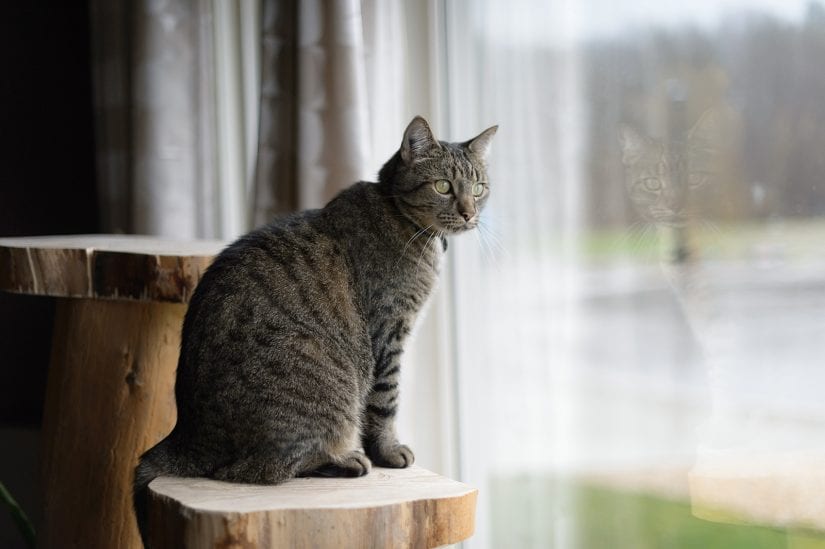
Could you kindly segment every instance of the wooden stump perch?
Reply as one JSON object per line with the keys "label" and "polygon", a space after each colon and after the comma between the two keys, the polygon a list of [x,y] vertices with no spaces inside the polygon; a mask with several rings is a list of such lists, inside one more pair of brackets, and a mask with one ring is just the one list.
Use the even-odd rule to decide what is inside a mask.
{"label": "wooden stump perch", "polygon": [[43,422],[42,466],[44,498],[44,520],[38,532],[41,547],[99,549],[136,549],[142,547],[132,509],[131,495],[132,473],[140,454],[163,438],[173,428],[176,417],[173,388],[180,343],[180,329],[187,303],[200,277],[225,243],[216,241],[180,242],[148,237],[88,235],[0,239],[0,291],[57,297],[57,303]]}
{"label": "wooden stump perch", "polygon": [[185,242],[149,237],[117,235],[79,235],[75,236],[0,238],[0,289],[17,293],[60,297],[120,299],[177,303],[187,303],[202,274],[226,243],[219,241],[195,241]]}
{"label": "wooden stump perch", "polygon": [[472,536],[477,491],[468,486],[414,466],[407,469],[374,468],[369,475],[359,478],[297,478],[278,486],[264,486],[233,484],[205,479],[159,478],[150,483],[150,539],[153,548],[319,548],[377,548],[436,547],[457,542]]}
{"label": "wooden stump perch", "polygon": [[[84,236],[0,238],[0,290],[58,298],[43,424],[44,521],[39,532],[40,547],[139,549],[141,545],[132,509],[132,476],[138,457],[170,432],[176,420],[173,389],[180,344],[180,328],[187,304],[200,278],[225,243],[216,241],[179,242],[147,237],[91,235]],[[156,479],[150,486],[150,535],[157,547],[429,547],[457,542],[473,534],[476,490],[416,467],[405,470],[377,469],[361,479],[295,479],[277,487],[232,485],[201,479]]]}

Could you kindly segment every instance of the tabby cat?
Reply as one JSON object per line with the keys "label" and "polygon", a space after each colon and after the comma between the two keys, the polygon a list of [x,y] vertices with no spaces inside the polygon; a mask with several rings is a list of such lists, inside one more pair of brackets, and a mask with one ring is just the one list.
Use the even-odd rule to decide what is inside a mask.
{"label": "tabby cat", "polygon": [[416,116],[405,130],[401,147],[379,172],[378,183],[359,182],[347,188],[323,208],[290,215],[245,235],[224,250],[205,273],[192,298],[184,323],[175,391],[179,419],[171,434],[143,455],[135,471],[134,496],[139,525],[145,542],[146,490],[150,481],[160,475],[199,476],[245,483],[274,484],[299,475],[360,476],[368,473],[372,464],[403,469],[414,462],[413,452],[397,440],[394,424],[398,403],[399,371],[404,342],[435,283],[447,236],[475,228],[490,192],[485,160],[497,125],[464,144],[436,141],[425,119]]}

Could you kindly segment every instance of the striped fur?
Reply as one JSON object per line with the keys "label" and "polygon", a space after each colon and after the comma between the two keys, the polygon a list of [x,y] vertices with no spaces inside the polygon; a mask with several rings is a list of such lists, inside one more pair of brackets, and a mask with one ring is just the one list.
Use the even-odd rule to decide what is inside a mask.
{"label": "striped fur", "polygon": [[[144,535],[146,486],[158,475],[202,476],[238,482],[272,484],[295,476],[313,474],[359,476],[368,473],[371,464],[403,468],[413,463],[413,452],[397,440],[393,421],[397,412],[400,363],[405,341],[417,314],[435,284],[446,235],[473,228],[489,193],[484,158],[495,127],[466,143],[451,144],[435,140],[425,120],[416,117],[405,132],[401,148],[381,170],[378,183],[356,183],[319,210],[306,211],[280,219],[237,240],[218,256],[197,287],[184,322],[176,388],[178,422],[169,436],[142,456],[135,473],[135,506]],[[435,180],[450,180],[453,192],[444,195],[433,189]],[[473,198],[472,187],[477,181],[486,184],[483,196]]]}

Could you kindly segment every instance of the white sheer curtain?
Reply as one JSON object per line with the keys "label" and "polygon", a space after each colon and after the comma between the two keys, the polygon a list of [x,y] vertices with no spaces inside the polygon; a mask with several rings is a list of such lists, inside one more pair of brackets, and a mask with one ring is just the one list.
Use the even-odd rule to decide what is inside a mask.
{"label": "white sheer curtain", "polygon": [[451,134],[461,135],[493,123],[500,124],[491,160],[492,197],[479,238],[468,234],[453,245],[451,295],[458,376],[461,477],[480,488],[477,531],[467,547],[781,547],[825,543],[825,408],[822,358],[825,354],[823,223],[825,201],[820,130],[812,123],[825,115],[815,96],[825,92],[821,78],[811,77],[825,37],[825,11],[819,2],[755,3],[604,2],[459,0],[445,3],[446,110]]}
{"label": "white sheer curtain", "polygon": [[[492,197],[478,234],[465,236],[454,244],[452,283],[460,411],[461,475],[480,489],[476,534],[471,546],[523,546],[524,539],[499,537],[496,529],[515,509],[516,501],[505,501],[496,483],[556,467],[566,467],[573,459],[568,444],[571,414],[578,402],[571,398],[572,369],[568,359],[577,334],[577,302],[581,293],[576,245],[581,223],[581,202],[586,190],[579,171],[584,120],[581,116],[580,61],[577,45],[570,38],[569,6],[538,3],[446,2],[447,107],[453,133],[468,133],[487,124],[501,124],[490,160]],[[524,508],[528,521],[554,521],[546,509]],[[554,523],[556,541],[566,534]]]}

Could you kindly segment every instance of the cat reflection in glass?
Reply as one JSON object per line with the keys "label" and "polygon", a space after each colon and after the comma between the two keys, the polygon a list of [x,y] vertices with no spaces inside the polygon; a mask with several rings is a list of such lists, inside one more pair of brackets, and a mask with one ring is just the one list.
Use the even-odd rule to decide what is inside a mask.
{"label": "cat reflection in glass", "polygon": [[634,207],[647,225],[645,232],[651,226],[658,231],[671,233],[673,237],[670,253],[672,260],[678,263],[687,260],[691,254],[685,233],[689,222],[710,223],[700,214],[707,190],[713,183],[719,152],[718,142],[721,134],[720,116],[713,111],[706,111],[689,131],[676,142],[668,142],[645,135],[629,125],[623,125],[620,130],[620,140],[627,193]]}

